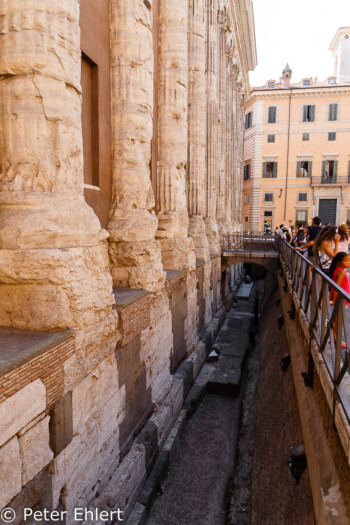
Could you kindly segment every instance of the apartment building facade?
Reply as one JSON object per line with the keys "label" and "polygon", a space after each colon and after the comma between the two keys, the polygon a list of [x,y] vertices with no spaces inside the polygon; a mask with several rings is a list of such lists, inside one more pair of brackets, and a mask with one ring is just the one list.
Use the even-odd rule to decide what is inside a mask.
{"label": "apartment building facade", "polygon": [[273,229],[282,223],[288,225],[310,224],[313,216],[320,215],[323,224],[350,223],[350,90],[348,58],[350,54],[349,41],[350,27],[338,29],[330,47],[335,59],[335,74],[323,82],[310,78],[304,78],[298,83],[291,83],[292,70],[286,65],[279,82],[268,80],[265,86],[252,89],[245,107],[244,158],[243,177],[243,224],[246,231]]}

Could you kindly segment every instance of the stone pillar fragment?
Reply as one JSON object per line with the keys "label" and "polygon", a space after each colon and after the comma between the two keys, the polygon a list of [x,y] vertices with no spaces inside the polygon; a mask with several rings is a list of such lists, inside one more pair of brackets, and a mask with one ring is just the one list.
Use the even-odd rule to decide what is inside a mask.
{"label": "stone pillar fragment", "polygon": [[96,316],[110,314],[112,302],[112,285],[108,267],[106,239],[108,235],[101,227],[96,216],[83,197],[81,106],[81,88],[80,84],[81,62],[78,0],[25,1],[12,0],[0,3],[0,269],[0,325],[45,330],[74,327],[82,323],[91,323]]}
{"label": "stone pillar fragment", "polygon": [[206,80],[205,76],[206,60],[206,0],[189,0],[188,54],[189,82],[188,105],[188,181],[187,187],[189,218],[189,234],[194,240],[197,259],[209,260],[210,257],[208,243],[206,235],[204,219],[206,212],[206,190],[205,186],[206,164],[206,142],[207,138],[206,127]]}
{"label": "stone pillar fragment", "polygon": [[188,10],[188,0],[159,0],[159,83],[158,102],[159,106],[158,121],[158,161],[157,184],[157,212],[159,224],[156,237],[160,239],[164,269],[193,269],[195,265],[194,242],[188,235],[188,228],[189,224],[186,197],[187,131],[187,91],[188,73],[187,50]]}
{"label": "stone pillar fragment", "polygon": [[218,62],[217,39],[217,24],[218,0],[207,0],[207,68],[206,85],[207,107],[207,209],[205,223],[209,249],[211,254],[220,254],[220,248],[218,228],[216,220],[216,199],[218,183],[218,97]]}
{"label": "stone pillar fragment", "polygon": [[122,287],[143,288],[152,291],[161,290],[164,280],[164,274],[161,258],[160,242],[155,239],[158,223],[155,213],[151,211],[155,204],[150,175],[153,99],[153,66],[152,11],[142,0],[111,0],[111,52],[112,114],[112,198],[108,228],[110,235],[109,249],[114,285]]}

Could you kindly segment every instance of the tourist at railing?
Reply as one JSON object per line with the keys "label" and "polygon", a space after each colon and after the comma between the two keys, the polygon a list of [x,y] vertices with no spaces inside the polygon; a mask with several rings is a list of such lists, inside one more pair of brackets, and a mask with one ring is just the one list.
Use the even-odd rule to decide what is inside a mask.
{"label": "tourist at railing", "polygon": [[313,245],[316,238],[322,229],[320,217],[316,216],[312,219],[312,226],[307,227],[307,243],[300,247],[296,248],[298,252],[299,251],[304,251],[307,247],[308,251],[308,257],[311,262],[315,263],[317,261],[316,260],[313,254]]}
{"label": "tourist at railing", "polygon": [[349,250],[349,241],[350,243],[348,228],[346,224],[343,224],[338,227],[338,232],[340,236],[340,240],[338,246],[338,252],[348,252]]}
{"label": "tourist at railing", "polygon": [[[350,267],[350,255],[346,252],[338,252],[333,259],[332,263],[329,270],[329,274],[333,281],[339,286],[346,292],[350,295],[350,285],[348,275],[346,270]],[[338,294],[335,289],[331,286],[330,297],[330,302],[333,306],[337,300]],[[336,343],[336,338],[338,315],[337,315],[334,322],[333,329],[334,340]],[[346,343],[342,341],[341,347],[346,349]],[[349,302],[345,300],[345,307],[348,308]]]}
{"label": "tourist at railing", "polygon": [[328,226],[320,231],[313,244],[313,250],[314,256],[322,271],[327,275],[329,275],[329,270],[331,266],[333,259],[338,252],[338,248],[340,237],[335,226]]}

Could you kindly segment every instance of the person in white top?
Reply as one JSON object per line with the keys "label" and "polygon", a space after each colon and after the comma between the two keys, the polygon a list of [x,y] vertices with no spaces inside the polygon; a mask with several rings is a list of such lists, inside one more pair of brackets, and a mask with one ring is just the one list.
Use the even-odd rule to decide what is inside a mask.
{"label": "person in white top", "polygon": [[346,224],[343,224],[338,227],[338,232],[340,236],[340,240],[338,246],[338,252],[346,252],[346,254],[349,250],[349,235],[348,228]]}

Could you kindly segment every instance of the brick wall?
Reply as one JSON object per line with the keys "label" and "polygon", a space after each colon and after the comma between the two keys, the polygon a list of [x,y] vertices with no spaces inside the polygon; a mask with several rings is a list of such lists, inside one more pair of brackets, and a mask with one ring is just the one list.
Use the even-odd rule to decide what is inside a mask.
{"label": "brick wall", "polygon": [[40,378],[47,388],[47,409],[51,408],[57,400],[63,396],[63,363],[74,353],[74,334],[70,338],[37,356],[11,371],[3,375],[0,379],[0,403],[17,392],[30,383]]}

